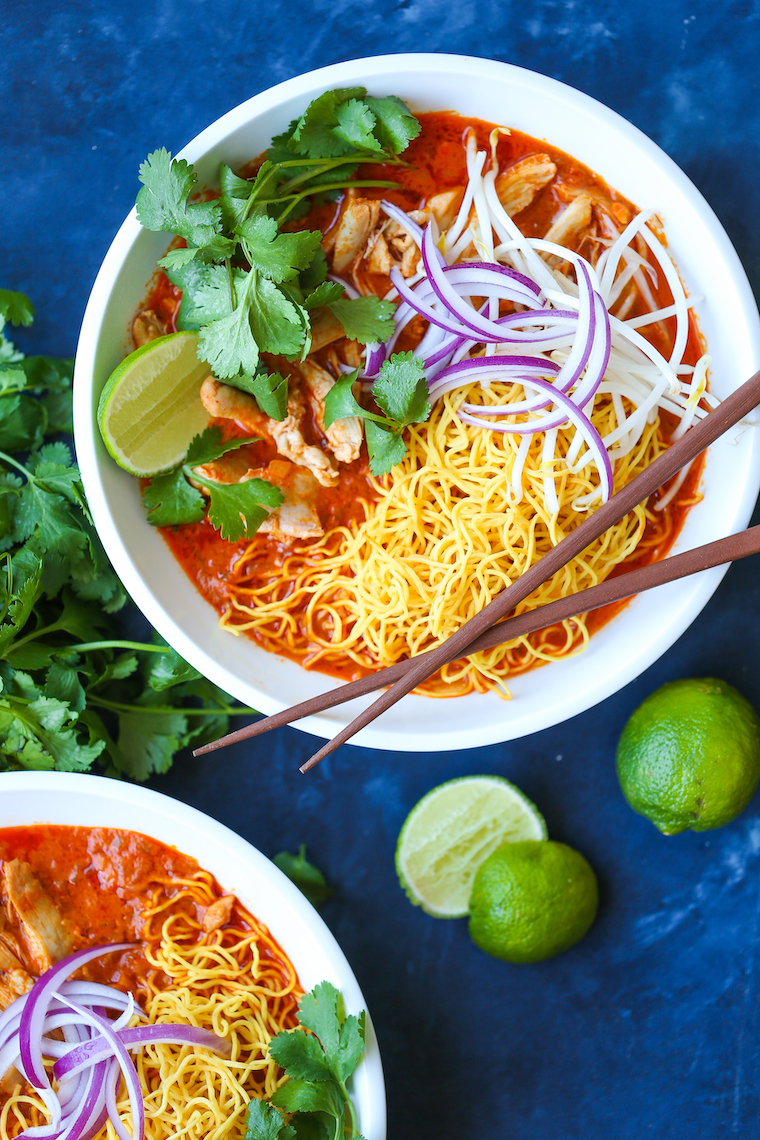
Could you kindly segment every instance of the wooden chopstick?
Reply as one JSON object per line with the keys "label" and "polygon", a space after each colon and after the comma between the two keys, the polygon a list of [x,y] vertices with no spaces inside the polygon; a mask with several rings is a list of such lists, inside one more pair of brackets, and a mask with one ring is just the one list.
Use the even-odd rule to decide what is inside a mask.
{"label": "wooden chopstick", "polygon": [[[755,527],[607,580],[597,585],[513,617],[494,626],[469,646],[467,655],[486,650],[570,618],[625,599],[650,589],[732,561],[760,552],[760,525]],[[194,750],[194,755],[198,756],[265,733],[382,688],[403,676],[411,665],[410,660],[405,660],[266,717]]]}
{"label": "wooden chopstick", "polygon": [[592,513],[565,538],[449,638],[429,653],[413,658],[407,671],[303,765],[300,771],[306,771],[347,741],[445,664],[466,655],[469,645],[508,614],[515,606],[569,562],[632,509],[665,483],[720,436],[755,408],[760,401],[760,370],[652,462],[645,470]]}

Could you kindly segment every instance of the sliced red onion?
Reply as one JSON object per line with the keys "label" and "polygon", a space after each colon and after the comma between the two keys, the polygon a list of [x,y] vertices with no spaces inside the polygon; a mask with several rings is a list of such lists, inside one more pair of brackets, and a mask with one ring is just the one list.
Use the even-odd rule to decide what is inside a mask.
{"label": "sliced red onion", "polygon": [[107,954],[120,952],[134,948],[134,944],[124,943],[79,951],[63,959],[38,979],[29,994],[21,1012],[19,1028],[20,1057],[27,1079],[37,1089],[50,1089],[50,1082],[44,1067],[41,1048],[41,1038],[43,1034],[43,1026],[48,1007],[57,989],[69,975],[89,962]]}
{"label": "sliced red onion", "polygon": [[[109,1020],[89,1011],[73,1002],[66,1001],[74,1012],[90,1020],[90,1024],[99,1031],[111,1047],[110,1052],[118,1061],[128,1092],[133,1124],[133,1140],[144,1140],[145,1120],[145,1109],[143,1095],[137,1071],[127,1049],[118,1033],[114,1031]],[[96,1064],[92,1067],[98,1070],[100,1066]]]}
{"label": "sliced red onion", "polygon": [[[230,1049],[229,1042],[212,1032],[192,1026],[165,1024],[157,1024],[123,1029],[117,1032],[119,1039],[127,1049],[135,1049],[148,1044],[167,1044],[190,1045],[229,1055]],[[70,1050],[54,1064],[53,1075],[59,1080],[74,1074],[112,1054],[107,1042],[101,1038],[92,1038]]]}

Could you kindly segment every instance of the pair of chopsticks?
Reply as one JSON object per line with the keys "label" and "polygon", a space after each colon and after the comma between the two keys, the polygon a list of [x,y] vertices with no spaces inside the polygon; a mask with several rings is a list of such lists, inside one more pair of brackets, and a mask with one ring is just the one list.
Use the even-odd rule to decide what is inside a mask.
{"label": "pair of chopsticks", "polygon": [[760,526],[623,575],[508,620],[504,620],[517,605],[611,527],[760,404],[760,372],[756,373],[617,493],[584,520],[572,532],[442,644],[426,652],[263,719],[194,750],[196,756],[263,733],[385,687],[385,692],[300,767],[303,773],[310,769],[446,664],[568,618],[629,597],[644,590],[760,551]]}

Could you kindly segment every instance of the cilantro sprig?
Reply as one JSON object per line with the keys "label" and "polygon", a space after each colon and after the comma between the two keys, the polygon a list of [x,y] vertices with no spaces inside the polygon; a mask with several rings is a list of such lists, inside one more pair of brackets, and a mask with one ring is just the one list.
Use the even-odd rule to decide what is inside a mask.
{"label": "cilantro sprig", "polygon": [[204,476],[195,469],[210,463],[253,440],[249,438],[223,440],[219,426],[212,425],[193,438],[183,461],[169,472],[153,478],[143,491],[143,501],[148,510],[148,521],[155,526],[175,526],[200,521],[206,514],[206,501],[196,483],[208,491],[208,519],[225,540],[234,542],[243,537],[251,537],[271,511],[281,505],[284,497],[279,489],[263,479],[253,478],[240,483],[224,484]]}
{"label": "cilantro sprig", "polygon": [[137,196],[137,217],[146,229],[174,234],[185,240],[185,248],[171,249],[159,263],[183,294],[178,326],[199,330],[198,353],[219,378],[254,395],[266,413],[282,420],[287,412],[281,376],[269,374],[262,360],[262,352],[303,360],[311,346],[311,312],[327,306],[351,338],[366,343],[387,340],[393,331],[392,305],[373,297],[347,299],[338,284],[326,281],[327,269],[319,231],[282,232],[283,223],[307,211],[310,202],[333,198],[346,187],[394,187],[396,183],[377,179],[357,180],[353,177],[361,163],[399,164],[399,155],[421,128],[405,104],[395,97],[373,98],[362,87],[327,92],[311,102],[302,116],[276,137],[254,179],[241,178],[223,163],[220,167],[220,197],[213,201],[196,200],[197,176],[193,167],[184,160],[173,159],[164,148],[154,151],[139,168],[142,187]]}
{"label": "cilantro sprig", "polygon": [[0,289],[0,771],[27,769],[86,771],[93,768],[139,780],[168,769],[178,749],[225,734],[230,715],[249,712],[204,678],[155,634],[147,643],[123,639],[119,615],[129,602],[102,548],[88,510],[80,475],[67,442],[48,438],[70,430],[72,361],[46,357],[25,357],[4,334],[4,324],[30,325],[35,311],[25,295]]}
{"label": "cilantro sprig", "polygon": [[[365,1041],[365,1013],[358,1016],[346,1015],[342,995],[332,984],[323,981],[302,998],[298,1008],[300,1026],[310,1031],[306,1033],[299,1029],[280,1033],[270,1040],[269,1053],[285,1071],[289,1079],[279,1087],[269,1102],[253,1098],[249,1104],[245,1140],[341,1140],[345,1137],[360,1140],[355,1112],[347,1088],[347,1082],[364,1053]],[[292,1115],[288,1123],[280,1110]]]}
{"label": "cilantro sprig", "polygon": [[431,416],[427,385],[424,375],[424,363],[410,352],[395,354],[383,364],[372,389],[372,395],[382,414],[375,413],[362,407],[353,396],[353,384],[359,372],[348,373],[332,387],[325,399],[324,422],[326,428],[339,419],[356,416],[364,419],[371,471],[378,477],[386,474],[406,457],[407,449],[403,436],[404,429],[413,423],[423,422]]}

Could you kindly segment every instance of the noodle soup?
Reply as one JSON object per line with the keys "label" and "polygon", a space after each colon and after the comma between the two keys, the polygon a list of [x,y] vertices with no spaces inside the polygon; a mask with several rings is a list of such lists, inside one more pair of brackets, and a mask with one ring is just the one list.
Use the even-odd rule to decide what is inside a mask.
{"label": "noodle soup", "polygon": [[[83,966],[76,978],[131,993],[151,1025],[178,1024],[225,1035],[230,1044],[229,1057],[179,1044],[149,1044],[138,1057],[137,1066],[145,1104],[145,1136],[150,1140],[166,1140],[181,1133],[192,1140],[244,1137],[246,1107],[252,1096],[269,1098],[283,1081],[283,1073],[267,1054],[268,1041],[280,1031],[296,1027],[297,1002],[303,993],[291,961],[263,925],[191,858],[141,833],[105,828],[37,825],[0,829],[0,919],[0,1007],[6,1008],[63,955],[111,943],[133,943],[128,951],[103,956]],[[0,1135],[12,1140],[29,1127],[40,1127],[49,1120],[38,1094],[12,1068],[0,1075]],[[123,1086],[116,1103],[120,1116],[132,1125],[128,1094]],[[106,1125],[97,1135],[102,1140],[112,1134]]]}
{"label": "noodle soup", "polygon": [[[297,467],[304,488],[306,522],[289,528],[280,521],[235,544],[224,541],[208,520],[162,530],[163,536],[195,586],[220,614],[221,626],[310,668],[348,680],[395,663],[444,641],[569,532],[594,502],[599,481],[591,464],[578,468],[578,442],[573,422],[532,436],[489,430],[488,410],[519,403],[529,389],[494,377],[443,393],[426,422],[407,428],[407,456],[382,477],[372,476],[360,434],[351,451],[335,426],[327,431],[315,381],[326,389],[364,358],[363,349],[316,312],[312,353],[300,364],[278,357],[266,360],[270,369],[288,377],[290,421],[299,405],[300,451],[257,411],[251,397],[209,379],[200,392],[212,419],[228,438],[256,433],[264,437],[203,470],[225,483],[257,474],[284,485]],[[414,282],[422,271],[420,251],[411,234],[414,225],[435,224],[450,265],[469,265],[482,254],[485,231],[472,194],[472,154],[485,157],[501,206],[526,238],[547,240],[560,255],[581,254],[601,278],[609,256],[640,211],[579,161],[540,140],[450,113],[420,114],[421,132],[406,150],[402,169],[369,166],[358,169],[356,179],[394,176],[398,190],[349,189],[337,203],[313,209],[297,228],[318,229],[334,273],[360,296],[393,296],[393,271]],[[624,440],[609,448],[614,490],[629,482],[667,446],[689,397],[695,393],[703,345],[690,307],[674,316],[676,298],[667,275],[640,232],[623,249],[607,295],[610,317],[632,326],[678,373],[680,403],[649,410],[643,430],[626,432],[637,406],[611,373],[585,410],[600,438]],[[666,555],[699,493],[700,462],[640,506],[517,608],[520,613]],[[446,667],[417,691],[438,698],[491,690],[508,697],[510,678],[583,649],[593,631],[619,611],[619,605],[588,617],[583,615]],[[136,345],[176,329],[182,293],[161,274],[132,324]],[[431,324],[419,314],[400,329],[395,349],[418,352],[430,336]],[[544,266],[571,290],[578,287],[574,262],[546,253]],[[462,405],[480,414],[477,424],[462,419]],[[474,343],[467,356],[477,360],[484,347]],[[501,317],[521,308],[501,303]],[[564,358],[548,349],[545,361]],[[390,217],[386,201],[400,209]]]}
{"label": "noodle soup", "polygon": [[[756,369],[760,351],[760,325],[752,295],[738,258],[714,213],[685,175],[649,139],[599,103],[544,76],[489,60],[437,55],[399,56],[351,61],[290,80],[254,97],[209,127],[180,154],[195,166],[200,185],[216,186],[220,161],[240,170],[326,89],[364,84],[374,95],[392,91],[415,109],[455,108],[465,120],[511,123],[546,150],[544,138],[604,177],[626,202],[655,208],[663,221],[670,251],[694,302],[711,356],[710,393],[723,398]],[[77,356],[74,411],[77,451],[90,507],[107,551],[133,598],[156,628],[195,667],[246,704],[269,713],[335,687],[336,681],[315,668],[304,669],[286,655],[290,620],[283,622],[278,653],[265,652],[251,636],[232,637],[218,625],[219,613],[199,592],[158,531],[148,528],[137,482],[115,467],[98,434],[93,414],[108,376],[132,346],[128,331],[168,239],[164,234],[149,235],[130,214],[103,263],[86,312]],[[720,582],[723,571],[718,569],[641,596],[592,636],[586,652],[554,660],[551,669],[531,669],[507,679],[515,699],[508,706],[494,689],[441,702],[410,695],[357,737],[357,743],[406,752],[471,747],[521,737],[577,714],[618,690],[660,656],[697,616]],[[679,550],[720,538],[747,525],[760,483],[760,453],[756,433],[745,429],[711,446],[698,490],[703,500],[687,513],[674,547]],[[305,719],[300,727],[319,736],[333,736],[354,714],[349,707]]]}

